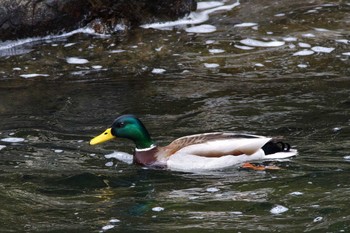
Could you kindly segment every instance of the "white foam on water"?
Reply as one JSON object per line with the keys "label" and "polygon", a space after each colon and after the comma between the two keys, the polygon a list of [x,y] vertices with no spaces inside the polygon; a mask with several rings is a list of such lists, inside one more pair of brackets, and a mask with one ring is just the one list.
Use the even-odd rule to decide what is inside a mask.
{"label": "white foam on water", "polygon": [[206,191],[212,193],[220,191],[218,188],[214,187],[210,188],[207,188]]}
{"label": "white foam on water", "polygon": [[186,32],[195,33],[211,33],[215,31],[216,31],[216,27],[212,25],[206,24],[202,24],[202,25],[190,27],[185,29]]}
{"label": "white foam on water", "polygon": [[302,34],[302,37],[309,38],[313,38],[316,36],[314,34],[310,33],[305,33],[307,34]]}
{"label": "white foam on water", "polygon": [[208,40],[204,43],[207,44],[211,44],[215,43],[215,40]]}
{"label": "white foam on water", "polygon": [[0,150],[4,149],[6,146],[4,145],[0,145]]}
{"label": "white foam on water", "polygon": [[164,74],[162,73],[166,72],[166,70],[161,68],[154,68],[151,72],[151,73],[156,74]]}
{"label": "white foam on water", "polygon": [[66,58],[67,63],[72,64],[85,64],[89,62],[87,59],[75,57],[70,57]]}
{"label": "white foam on water", "polygon": [[291,193],[290,194],[290,195],[295,196],[300,196],[304,194],[304,193],[296,191]]}
{"label": "white foam on water", "polygon": [[255,64],[254,65],[254,66],[259,67],[263,67],[265,66],[261,63],[257,63]]}
{"label": "white foam on water", "polygon": [[109,230],[114,228],[116,226],[112,225],[108,224],[108,225],[102,227],[102,230],[105,231]]}
{"label": "white foam on water", "polygon": [[271,209],[270,212],[272,214],[280,214],[285,212],[288,211],[288,208],[281,205],[277,205]]}
{"label": "white foam on water", "polygon": [[133,162],[133,155],[123,152],[116,151],[110,154],[105,155],[104,157],[107,159],[115,158],[116,159],[123,162],[128,164],[132,164]]}
{"label": "white foam on water", "polygon": [[122,222],[118,219],[112,219],[108,222],[113,223],[115,224],[116,223]]}
{"label": "white foam on water", "polygon": [[0,51],[2,50],[6,50],[19,46],[32,43],[43,41],[65,38],[69,37],[73,35],[82,33],[83,34],[87,34],[94,35],[102,37],[109,37],[109,35],[96,33],[92,28],[86,27],[84,28],[76,29],[76,30],[58,35],[51,35],[43,37],[35,37],[17,40],[15,41],[9,41],[1,42],[0,45]]}
{"label": "white foam on water", "polygon": [[297,66],[300,68],[306,68],[309,67],[305,64],[298,64]]}
{"label": "white foam on water", "polygon": [[339,40],[334,40],[339,43],[349,44],[350,40],[344,39],[337,39]]}
{"label": "white foam on water", "polygon": [[39,77],[47,77],[50,75],[48,74],[40,74],[34,73],[32,74],[24,74],[18,75],[21,77],[26,79],[30,78]]}
{"label": "white foam on water", "polygon": [[299,40],[295,37],[286,37],[282,39],[285,41],[288,42],[293,42]]}
{"label": "white foam on water", "polygon": [[63,46],[65,47],[70,47],[76,44],[77,43],[68,43]]}
{"label": "white foam on water", "polygon": [[107,162],[106,161],[105,166],[110,167],[112,167],[114,163],[110,161],[111,162]]}
{"label": "white foam on water", "polygon": [[56,153],[63,153],[63,150],[61,149],[54,149],[53,151]]}
{"label": "white foam on water", "polygon": [[155,51],[160,52],[162,50],[163,46],[160,47],[155,49]]}
{"label": "white foam on water", "polygon": [[306,56],[314,54],[315,52],[311,50],[301,50],[303,51],[299,51],[293,54],[293,56]]}
{"label": "white foam on water", "polygon": [[319,222],[323,220],[323,217],[320,216],[315,218],[314,219],[313,221],[314,223]]}
{"label": "white foam on water", "polygon": [[95,65],[91,67],[94,69],[102,69],[103,66],[99,65]]}
{"label": "white foam on water", "polygon": [[0,140],[0,141],[12,143],[16,143],[25,141],[25,140],[24,138],[14,137],[7,137],[9,138],[4,138]]}
{"label": "white foam on water", "polygon": [[234,45],[234,47],[235,47],[242,50],[250,50],[254,49],[254,47],[246,46],[238,45]]}
{"label": "white foam on water", "polygon": [[23,70],[19,67],[14,67],[13,69],[14,71],[18,71]]}
{"label": "white foam on water", "polygon": [[335,48],[328,47],[316,46],[314,47],[311,48],[311,49],[316,52],[321,53],[331,53]]}
{"label": "white foam on water", "polygon": [[224,3],[217,1],[209,1],[207,2],[198,2],[197,5],[197,10],[201,10],[208,9],[224,5]]}
{"label": "white foam on water", "polygon": [[222,49],[209,49],[209,52],[215,54],[219,53],[223,53],[226,51]]}
{"label": "white foam on water", "polygon": [[314,28],[316,31],[321,32],[329,32],[330,30],[323,28]]}
{"label": "white foam on water", "polygon": [[[327,7],[333,7],[338,5],[331,3],[325,3],[327,4],[323,4],[320,6]],[[350,5],[350,3],[347,3],[347,5]]]}
{"label": "white foam on water", "polygon": [[150,28],[164,30],[168,30],[168,29],[173,27],[186,25],[197,24],[203,23],[209,19],[209,15],[215,12],[220,11],[229,11],[236,7],[240,5],[239,1],[236,1],[238,2],[228,5],[222,5],[208,9],[201,11],[192,12],[187,16],[181,19],[174,21],[146,24],[140,26],[143,28]]}
{"label": "white foam on water", "polygon": [[251,22],[247,22],[245,23],[235,24],[234,27],[253,27],[259,25],[256,23]]}
{"label": "white foam on water", "polygon": [[349,155],[342,157],[346,160],[349,160],[350,162],[350,155]]}
{"label": "white foam on water", "polygon": [[282,17],[286,15],[285,13],[279,13],[274,15],[276,17]]}
{"label": "white foam on water", "polygon": [[152,211],[159,212],[164,210],[164,208],[162,207],[154,207],[153,206]]}
{"label": "white foam on water", "polygon": [[305,13],[317,13],[319,12],[315,9],[310,9],[312,10],[309,10]]}
{"label": "white foam on water", "polygon": [[124,24],[118,24],[114,27],[114,31],[118,32],[119,31],[125,31],[127,28],[128,27]]}
{"label": "white foam on water", "polygon": [[121,53],[126,51],[127,50],[118,49],[116,50],[112,50],[108,52],[110,53]]}
{"label": "white foam on water", "polygon": [[299,44],[298,42],[299,47],[304,48],[311,48],[311,45],[307,43],[300,42]]}
{"label": "white foam on water", "polygon": [[204,63],[204,66],[207,68],[216,68],[220,66],[219,64],[213,63]]}
{"label": "white foam on water", "polygon": [[257,47],[279,47],[284,45],[286,43],[283,41],[261,41],[249,38],[239,41],[241,43],[248,46]]}
{"label": "white foam on water", "polygon": [[350,52],[346,52],[342,53],[342,55],[349,56],[350,56]]}

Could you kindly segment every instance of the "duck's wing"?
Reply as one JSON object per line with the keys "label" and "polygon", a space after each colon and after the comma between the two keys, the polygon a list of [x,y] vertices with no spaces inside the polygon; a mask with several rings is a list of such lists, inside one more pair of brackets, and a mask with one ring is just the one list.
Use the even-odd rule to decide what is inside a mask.
{"label": "duck's wing", "polygon": [[266,143],[272,139],[270,138],[255,135],[215,132],[217,133],[213,133],[199,134],[182,137],[177,139],[164,148],[168,151],[169,156],[176,153],[187,154],[208,157],[219,157],[227,155],[250,155],[258,151]]}

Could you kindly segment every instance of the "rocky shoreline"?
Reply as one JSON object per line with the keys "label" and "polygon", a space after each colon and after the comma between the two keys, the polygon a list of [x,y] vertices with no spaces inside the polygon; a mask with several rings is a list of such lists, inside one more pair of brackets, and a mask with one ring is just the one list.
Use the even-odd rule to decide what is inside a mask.
{"label": "rocky shoreline", "polygon": [[72,30],[89,25],[94,28],[97,32],[109,32],[114,30],[117,25],[123,25],[128,28],[132,28],[141,24],[161,21],[174,20],[187,14],[196,9],[197,4],[195,0],[89,0],[89,1],[75,0],[0,0],[0,40],[10,40],[36,36],[42,36],[59,33]]}

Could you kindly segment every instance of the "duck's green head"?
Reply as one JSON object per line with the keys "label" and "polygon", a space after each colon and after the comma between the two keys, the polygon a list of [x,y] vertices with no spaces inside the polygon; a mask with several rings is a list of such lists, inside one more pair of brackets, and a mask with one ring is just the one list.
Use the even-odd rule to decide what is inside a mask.
{"label": "duck's green head", "polygon": [[90,145],[94,145],[116,138],[126,138],[132,140],[135,144],[137,149],[143,149],[151,147],[153,143],[149,134],[142,122],[133,115],[123,115],[115,119],[110,129],[109,127],[105,132],[97,136],[90,141]]}

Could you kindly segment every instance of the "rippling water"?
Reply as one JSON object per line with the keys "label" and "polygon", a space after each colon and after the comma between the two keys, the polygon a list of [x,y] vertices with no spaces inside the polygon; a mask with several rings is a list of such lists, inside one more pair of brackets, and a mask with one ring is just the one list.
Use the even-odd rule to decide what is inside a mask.
{"label": "rippling water", "polygon": [[[0,232],[137,232],[141,231],[186,232],[348,232],[350,224],[349,197],[350,152],[349,147],[350,83],[349,56],[350,50],[349,3],[345,1],[242,1],[238,4],[234,1],[211,2],[209,6],[201,3],[199,11],[186,18],[186,24],[174,23],[141,27],[127,34],[119,31],[116,35],[102,35],[87,33],[71,33],[65,36],[32,39],[1,44],[0,91],[0,206]],[[89,139],[106,128],[116,116],[124,113],[133,113],[141,118],[160,145],[184,135],[212,131],[233,131],[284,137],[299,151],[299,156],[290,160],[275,162],[284,169],[276,172],[243,171],[236,168],[197,174],[144,169],[104,156],[116,150],[132,153],[132,143],[120,140],[95,147],[88,146]]]}

